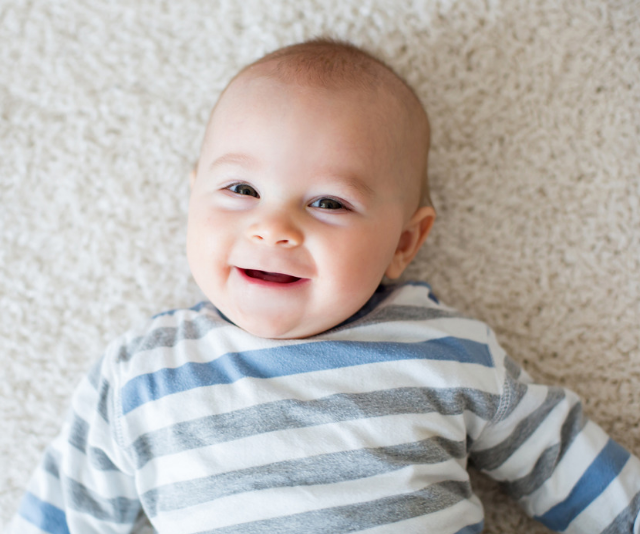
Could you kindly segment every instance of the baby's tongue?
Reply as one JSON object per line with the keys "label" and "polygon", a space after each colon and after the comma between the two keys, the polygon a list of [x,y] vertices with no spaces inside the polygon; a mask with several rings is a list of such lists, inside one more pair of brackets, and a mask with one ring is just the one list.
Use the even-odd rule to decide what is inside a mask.
{"label": "baby's tongue", "polygon": [[266,272],[264,271],[247,269],[246,272],[250,277],[255,278],[261,279],[265,281],[279,283],[290,283],[299,280],[299,278],[289,275],[278,273]]}

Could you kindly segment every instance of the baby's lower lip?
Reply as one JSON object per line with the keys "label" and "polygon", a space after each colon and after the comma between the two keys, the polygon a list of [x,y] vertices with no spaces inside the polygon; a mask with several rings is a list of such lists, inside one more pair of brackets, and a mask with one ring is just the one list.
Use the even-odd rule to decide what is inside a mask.
{"label": "baby's lower lip", "polygon": [[281,273],[270,272],[253,269],[238,268],[238,271],[242,274],[244,278],[251,282],[265,285],[285,287],[299,284],[307,279]]}

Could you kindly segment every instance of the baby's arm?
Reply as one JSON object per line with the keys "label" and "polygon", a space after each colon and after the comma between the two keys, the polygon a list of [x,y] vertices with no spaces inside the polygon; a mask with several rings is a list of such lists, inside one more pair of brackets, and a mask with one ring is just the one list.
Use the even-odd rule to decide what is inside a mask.
{"label": "baby's arm", "polygon": [[528,514],[555,531],[577,533],[640,534],[640,461],[610,438],[601,428],[584,416],[580,400],[572,391],[532,383],[531,379],[494,344],[494,355],[497,361],[505,361],[506,377],[501,406],[495,418],[471,447],[470,461],[482,471],[502,483],[503,489],[520,503]]}
{"label": "baby's arm", "polygon": [[48,448],[20,504],[18,512],[9,526],[7,534],[54,534],[131,533],[137,520],[141,519],[141,508],[132,475],[133,470],[121,446],[117,428],[117,410],[115,406],[113,377],[109,376],[107,361],[105,357],[80,384],[74,393],[71,409],[61,433]]}

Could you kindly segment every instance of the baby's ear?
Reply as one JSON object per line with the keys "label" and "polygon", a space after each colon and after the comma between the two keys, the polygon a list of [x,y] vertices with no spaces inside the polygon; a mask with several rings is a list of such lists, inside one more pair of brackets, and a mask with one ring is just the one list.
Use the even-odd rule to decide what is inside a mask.
{"label": "baby's ear", "polygon": [[399,277],[414,257],[428,236],[435,220],[436,214],[432,206],[423,206],[418,209],[406,225],[400,237],[397,248],[395,252],[392,260],[385,273],[388,278],[394,279]]}
{"label": "baby's ear", "polygon": [[189,178],[190,188],[193,188],[196,178],[197,174],[197,163],[196,163],[191,171],[189,175]]}

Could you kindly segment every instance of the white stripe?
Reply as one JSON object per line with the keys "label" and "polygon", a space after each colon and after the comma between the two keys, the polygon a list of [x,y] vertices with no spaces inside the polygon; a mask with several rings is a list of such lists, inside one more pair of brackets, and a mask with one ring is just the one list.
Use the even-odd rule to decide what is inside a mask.
{"label": "white stripe", "polygon": [[491,394],[499,394],[493,369],[482,366],[473,366],[473,374],[467,371],[468,364],[450,361],[437,361],[403,360],[362,365],[267,379],[245,378],[234,383],[200,387],[166,396],[152,402],[145,403],[125,416],[124,425],[125,439],[129,444],[143,434],[182,422],[259,405],[293,398],[302,401],[307,401],[322,398],[339,392],[347,394],[368,392],[405,387],[443,388],[451,386],[450,376],[459,376],[459,386],[480,388]]}
{"label": "white stripe", "polygon": [[98,392],[89,381],[87,377],[84,376],[76,389],[72,399],[71,408],[76,414],[86,421],[90,421],[95,418],[103,420],[102,419],[95,409],[99,398],[99,394]]}
{"label": "white stripe", "polygon": [[388,342],[417,343],[449,337],[454,337],[486,344],[488,340],[487,326],[477,320],[462,318],[446,318],[442,317],[424,320],[387,322],[355,326],[351,329],[328,333],[324,335],[320,334],[313,339],[322,340],[342,340],[372,342]]}
{"label": "white stripe", "polygon": [[406,285],[393,292],[377,309],[391,305],[399,305],[416,306],[426,308],[437,308],[447,310],[456,311],[442,303],[438,304],[428,297],[429,293],[429,287],[418,285]]}
{"label": "white stripe", "polygon": [[27,488],[31,493],[41,500],[46,502],[62,510],[65,510],[65,503],[64,496],[61,491],[58,490],[59,486],[59,480],[52,475],[40,468],[34,473],[34,474]]}
{"label": "white stripe", "polygon": [[578,436],[574,440],[564,456],[557,466],[553,476],[528,497],[522,499],[523,506],[530,515],[542,515],[558,503],[564,501],[579,480],[608,442],[609,438],[605,432],[596,424],[589,421]]}
{"label": "white stripe", "polygon": [[[502,381],[501,385],[503,384],[506,376],[505,361],[508,355],[498,342],[494,332],[489,327],[483,323],[479,323],[484,327],[486,334],[486,343],[494,360],[494,364],[500,373],[500,378]],[[522,376],[522,369],[521,374],[519,378]]]}
{"label": "white stripe", "polygon": [[465,441],[465,415],[443,417],[436,413],[419,415],[408,414],[356,420],[330,425],[322,425],[298,429],[277,431],[192,450],[153,459],[137,472],[137,481],[141,493],[162,485],[290,460],[302,459],[318,455],[357,450],[370,447],[385,447],[427,439],[436,435],[454,441]]}
{"label": "white stripe", "polygon": [[604,530],[629,504],[638,491],[638,474],[640,470],[640,461],[637,457],[631,456],[616,479],[592,502],[590,506],[581,513],[570,525],[566,532],[570,534],[578,534],[586,532]]}
{"label": "white stripe", "polygon": [[[328,508],[367,502],[402,493],[412,493],[425,487],[426,480],[433,484],[448,480],[468,481],[468,476],[463,466],[454,461],[439,463],[436,470],[433,466],[417,466],[374,477],[335,484],[273,489],[230,496],[196,506],[159,515],[157,519],[170,532],[192,533],[200,530],[218,528],[234,524],[274,518]],[[401,488],[401,493],[395,490]]]}
{"label": "white stripe", "polygon": [[7,533],[32,534],[48,534],[21,517],[17,513],[7,527]]}
{"label": "white stripe", "polygon": [[83,513],[68,509],[67,511],[67,521],[71,534],[80,533],[98,533],[121,534],[131,534],[132,524],[127,523],[121,524],[101,520]]}

